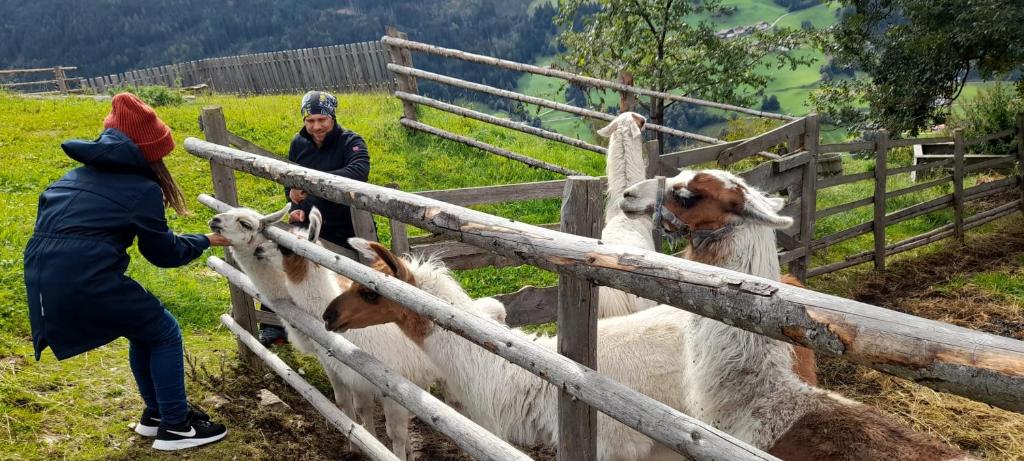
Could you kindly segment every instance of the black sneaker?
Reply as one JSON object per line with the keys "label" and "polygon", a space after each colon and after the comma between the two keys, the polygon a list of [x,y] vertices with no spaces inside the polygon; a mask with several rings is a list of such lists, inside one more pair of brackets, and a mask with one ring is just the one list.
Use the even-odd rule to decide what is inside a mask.
{"label": "black sneaker", "polygon": [[[140,435],[146,437],[157,437],[160,420],[157,416],[155,411],[153,411],[147,407],[144,411],[139,422],[134,426],[134,431]],[[205,421],[209,421],[210,417],[203,411],[189,403],[188,406],[191,417]]]}
{"label": "black sneaker", "polygon": [[185,422],[176,426],[160,426],[155,440],[152,447],[157,450],[172,451],[201,446],[223,439],[227,434],[227,429],[223,425],[200,419],[194,413],[190,413],[190,417]]}
{"label": "black sneaker", "polygon": [[265,347],[269,347],[273,345],[279,345],[287,343],[287,333],[283,328],[275,325],[262,325],[259,332],[259,342]]}

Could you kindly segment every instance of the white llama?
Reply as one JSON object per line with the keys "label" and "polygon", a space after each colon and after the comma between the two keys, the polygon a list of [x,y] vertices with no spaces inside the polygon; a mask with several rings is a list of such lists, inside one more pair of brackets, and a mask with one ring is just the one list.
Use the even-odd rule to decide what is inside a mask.
{"label": "white llama", "polygon": [[[266,249],[276,247],[263,234],[263,230],[268,226],[280,220],[290,209],[289,203],[283,209],[264,217],[256,211],[248,208],[239,207],[214,216],[209,223],[211,230],[227,238],[232,244],[227,250],[243,272],[247,275],[263,298],[272,306],[276,300],[291,300],[285,284],[285,277],[280,265],[270,263],[266,256]],[[291,342],[296,349],[307,354],[314,354],[313,341],[293,327],[287,321],[281,320]]]}
{"label": "white llama", "polygon": [[[631,112],[624,112],[597,133],[610,139],[606,159],[607,190],[604,223],[600,239],[607,243],[635,246],[647,250],[655,250],[652,237],[653,221],[651,217],[624,213],[619,206],[623,192],[629,187],[645,179],[646,171],[643,149],[642,128],[646,120],[641,115]],[[624,315],[651,307],[658,303],[610,287],[600,286],[599,291],[598,318]]]}
{"label": "white llama", "polygon": [[[326,351],[317,346],[316,354],[326,372],[334,390],[336,402],[345,413],[351,416],[357,415],[368,431],[375,433],[373,418],[375,398],[382,401],[388,437],[392,440],[392,451],[401,459],[412,459],[413,453],[409,433],[410,413],[398,403],[383,397],[377,387],[337,360],[326,355]],[[328,304],[351,284],[349,280],[282,247],[269,242],[265,256],[284,270],[287,290],[297,306],[318,319],[322,317]],[[439,379],[438,372],[420,349],[401,333],[395,325],[383,325],[374,328],[346,333],[344,337],[361,349],[377,358],[391,369],[422,388],[426,388]],[[310,212],[308,230],[292,231],[296,235],[317,244],[322,223],[321,213],[315,208]],[[493,316],[500,316],[492,305]]]}
{"label": "white llama", "polygon": [[[429,320],[356,282],[328,306],[328,329],[350,333],[356,329],[393,322],[415,343],[420,345],[444,375],[448,392],[461,403],[463,413],[490,431],[509,442],[527,446],[539,443],[551,446],[557,445],[557,387],[455,334],[436,326]],[[668,306],[658,306],[634,314],[598,320],[597,362],[601,373],[674,408],[683,410],[686,362],[684,329],[687,313]],[[470,313],[489,319],[488,313],[480,310],[440,262],[416,258],[401,259],[379,244],[351,238],[349,243],[378,270],[411,284]],[[602,414],[598,414],[598,461],[684,459],[662,445]],[[538,337],[512,328],[513,333],[550,350],[556,350],[557,337]]]}
{"label": "white llama", "polygon": [[[687,413],[781,458],[789,460],[933,460],[966,459],[966,455],[931,438],[895,424],[866,406],[807,385],[793,370],[793,350],[791,345],[694,314],[685,313],[685,355],[688,369],[679,392],[686,397]],[[776,214],[784,205],[781,199],[767,197],[734,174],[719,170],[685,171],[667,180],[665,189],[659,192],[656,181],[646,180],[626,190],[621,206],[626,213],[650,214],[656,211],[667,215],[663,221],[666,232],[690,237],[689,259],[778,281],[780,272],[775,243],[775,229],[789,227],[793,219]],[[660,193],[664,209],[654,210]]]}

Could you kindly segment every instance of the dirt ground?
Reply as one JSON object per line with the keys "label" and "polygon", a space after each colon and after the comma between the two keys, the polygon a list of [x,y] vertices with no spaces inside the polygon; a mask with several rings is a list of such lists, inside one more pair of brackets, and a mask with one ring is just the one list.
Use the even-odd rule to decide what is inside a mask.
{"label": "dirt ground", "polygon": [[[1012,299],[975,290],[969,284],[953,289],[941,288],[955,278],[981,272],[1021,273],[1024,262],[1024,219],[1015,217],[1003,221],[1002,231],[983,235],[969,234],[968,246],[960,246],[948,241],[940,250],[909,258],[895,259],[884,273],[862,272],[847,280],[847,286],[855,287],[848,296],[858,300],[916,315],[1024,340],[1024,309]],[[985,459],[1024,459],[1024,441],[1017,440],[1024,431],[1024,417],[954,396],[935,391],[836,359],[819,358],[819,372],[822,386],[871,405],[918,430],[924,431]],[[209,386],[232,400],[215,411],[234,425],[247,425],[264,438],[257,441],[266,460],[362,460],[367,458],[347,449],[347,441],[303,400],[274,377],[254,377],[235,369],[227,378],[212,373],[206,378],[216,381]],[[413,442],[421,460],[453,461],[470,460],[452,441],[417,420],[412,425]],[[292,410],[279,413],[257,411],[255,396],[259,388],[268,388],[289,404]],[[523,447],[527,454],[539,460],[555,460],[553,448]],[[379,407],[375,429],[386,446],[391,446],[385,435],[383,419]]]}

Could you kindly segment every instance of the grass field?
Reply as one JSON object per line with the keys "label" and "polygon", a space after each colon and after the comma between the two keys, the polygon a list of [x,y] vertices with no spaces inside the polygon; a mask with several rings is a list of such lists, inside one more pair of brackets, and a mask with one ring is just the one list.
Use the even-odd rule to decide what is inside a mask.
{"label": "grass field", "polygon": [[[110,102],[85,98],[27,99],[0,93],[0,191],[4,195],[0,234],[0,459],[22,460],[63,459],[181,459],[151,452],[144,441],[126,429],[142,408],[127,367],[126,344],[122,339],[69,361],[57,362],[48,352],[38,364],[31,359],[20,255],[31,233],[39,191],[76,165],[59,150],[61,139],[96,137]],[[304,405],[274,377],[258,376],[236,368],[233,340],[216,319],[229,308],[226,284],[199,260],[179,269],[155,269],[132,250],[133,261],[128,273],[164,302],[183,325],[191,366],[188,379],[191,398],[201,403],[211,396],[228,396],[232,403],[215,413],[228,422],[233,434],[212,448],[183,455],[184,459],[330,459],[340,436],[314,416],[297,423],[292,416],[265,416],[253,409],[255,390],[267,386],[295,407]],[[367,139],[373,163],[370,181],[376,184],[399,183],[403,190],[412,191],[558,179],[559,175],[534,169],[426,135],[408,132],[397,124],[402,105],[395,98],[379,95],[341,95],[338,120]],[[299,124],[297,112],[298,95],[250,97],[211,96],[179,106],[157,108],[180,142],[187,136],[200,136],[195,119],[204,105],[223,105],[229,129],[275,152],[283,153]],[[830,388],[852,389],[847,395],[868,400],[914,425],[963,446],[971,436],[981,455],[1010,460],[1024,450],[989,425],[968,433],[916,408],[904,409],[905,395],[933,395],[933,391],[879,375],[855,375],[844,367],[838,375],[829,369]],[[425,122],[593,175],[603,174],[601,156],[434,111],[422,111]],[[193,216],[169,216],[171,227],[181,232],[203,232],[212,213],[194,200],[197,194],[210,191],[208,164],[178,149],[167,160],[190,200]],[[527,283],[542,286],[557,283],[554,275],[525,265],[517,268],[462,271],[456,275],[474,297],[514,291]],[[1024,278],[988,268],[990,274],[966,273],[943,286],[956,294],[976,285],[1014,307],[1024,295]],[[558,221],[558,199],[479,207],[483,211],[534,224]],[[240,201],[259,210],[272,210],[282,205],[279,185],[243,174],[239,176]],[[812,281],[811,288],[850,297],[868,272],[862,267]],[[819,209],[863,197],[871,188],[859,184],[822,193]],[[318,367],[307,358],[294,357],[284,348],[285,359],[329,396],[329,387]],[[820,224],[819,233],[839,230],[866,218],[862,208]],[[949,219],[940,213],[890,233],[894,241]],[[1022,428],[1024,423],[997,410],[974,408],[970,416]],[[821,257],[817,264],[837,260],[870,244],[854,239]],[[942,394],[942,404],[928,410],[947,418],[969,404]],[[849,159],[846,172],[867,171],[872,161]],[[939,243],[897,258],[906,260],[940,251]],[[884,393],[857,388],[872,382],[889,383]],[[387,222],[378,220],[383,242],[389,239]],[[925,191],[915,196],[920,201],[942,191]],[[900,154],[892,155],[893,164],[907,160]],[[890,188],[903,184],[898,177]],[[905,205],[894,201],[891,210]]]}
{"label": "grass field", "polygon": [[[0,459],[100,459],[102,453],[116,452],[130,436],[124,426],[135,419],[141,407],[128,372],[123,341],[89,353],[87,357],[57,363],[47,351],[42,362],[32,363],[22,270],[22,252],[33,229],[38,193],[77,164],[65,156],[58,145],[65,138],[95,139],[110,103],[87,98],[27,99],[0,93],[0,190],[4,197],[0,222]],[[372,158],[371,183],[399,183],[403,190],[412,191],[549,180],[560,176],[424,135],[409,133],[397,124],[402,105],[394,98],[380,95],[344,95],[338,110],[338,121],[366,137]],[[133,261],[127,273],[163,301],[187,332],[188,348],[201,363],[220,363],[222,351],[233,349],[233,340],[218,324],[217,316],[227,311],[228,299],[225,282],[205,267],[202,258],[180,269],[159,269],[147,263],[132,249]],[[213,96],[180,106],[158,108],[158,113],[172,128],[179,147],[186,136],[202,136],[195,121],[203,105],[223,105],[229,129],[276,153],[285,153],[290,140],[301,124],[297,108],[300,95],[241,98]],[[423,121],[597,176],[603,169],[603,157],[445,114],[424,110]],[[212,212],[195,201],[197,194],[211,191],[208,164],[178,148],[166,161],[189,199],[192,217],[169,216],[170,227],[181,232],[204,232]],[[483,269],[459,273],[470,292],[477,296],[514,291],[526,283],[553,285],[555,276],[529,267],[507,271]],[[559,201],[548,200],[479,207],[484,211],[534,223],[557,222]],[[279,185],[247,175],[239,175],[240,202],[262,210],[278,209],[284,202]],[[251,436],[232,437],[212,453],[237,455],[253,452]],[[378,221],[384,242],[389,240],[387,222]],[[120,389],[107,398],[100,389]]]}

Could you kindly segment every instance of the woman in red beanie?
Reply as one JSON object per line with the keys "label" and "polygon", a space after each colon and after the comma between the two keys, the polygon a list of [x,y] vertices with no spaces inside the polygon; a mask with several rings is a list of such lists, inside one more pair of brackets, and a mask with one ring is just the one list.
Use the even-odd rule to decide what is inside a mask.
{"label": "woman in red beanie", "polygon": [[71,140],[60,145],[68,156],[84,165],[70,171],[40,194],[34,233],[24,253],[24,273],[36,360],[47,346],[60,361],[103,345],[119,337],[128,337],[130,365],[146,408],[134,430],[143,436],[155,437],[154,449],[173,450],[197,446],[221,439],[227,434],[224,426],[210,422],[208,416],[188,404],[185,394],[182,337],[176,320],[157,299],[136,282],[124,275],[130,261],[126,250],[137,238],[139,252],[150,262],[160,267],[179,267],[193,260],[212,245],[228,245],[228,241],[218,234],[173,234],[165,219],[165,205],[182,215],[187,213],[182,192],[161,160],[174,149],[171,131],[149,106],[130,93],[115,95],[101,135],[94,141]]}

